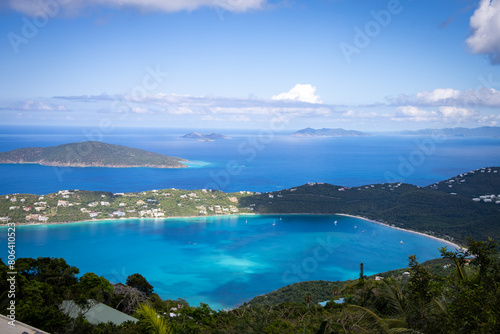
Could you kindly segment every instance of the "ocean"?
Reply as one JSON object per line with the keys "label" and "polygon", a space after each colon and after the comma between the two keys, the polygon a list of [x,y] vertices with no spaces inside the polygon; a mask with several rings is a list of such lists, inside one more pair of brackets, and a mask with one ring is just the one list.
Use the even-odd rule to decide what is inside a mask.
{"label": "ocean", "polygon": [[[421,261],[439,257],[438,248],[444,246],[443,242],[350,217],[297,215],[293,216],[249,216],[211,217],[187,219],[128,220],[37,226],[17,226],[16,251],[18,257],[64,257],[69,264],[79,267],[82,273],[93,272],[115,282],[125,282],[127,276],[137,272],[145,276],[162,298],[184,298],[193,305],[204,302],[215,308],[232,307],[259,295],[298,281],[311,280],[341,280],[355,278],[359,275],[359,264],[363,261],[366,275],[406,267],[409,254],[416,254]],[[500,139],[488,138],[385,136],[329,138],[297,138],[285,133],[215,130],[232,138],[205,143],[179,137],[195,129],[114,129],[110,131],[80,127],[67,128],[49,127],[0,127],[0,151],[33,146],[52,146],[66,143],[95,140],[147,150],[188,159],[190,167],[181,169],[129,168],[67,168],[32,165],[0,165],[0,194],[22,193],[45,194],[65,189],[98,190],[116,192],[130,192],[166,188],[189,189],[211,188],[231,192],[244,190],[265,192],[294,187],[310,182],[323,182],[344,186],[356,186],[375,183],[404,182],[424,186],[485,166],[500,166]],[[0,238],[1,259],[6,259],[6,238]]]}
{"label": "ocean", "polygon": [[343,186],[358,186],[368,184],[391,182],[405,182],[420,186],[425,186],[477,168],[489,166],[500,166],[500,139],[488,138],[433,137],[389,136],[324,138],[303,138],[291,137],[288,133],[218,131],[232,138],[210,142],[201,142],[180,137],[194,129],[117,129],[104,133],[92,128],[24,127],[0,127],[0,152],[23,147],[40,146],[44,147],[89,140],[97,140],[151,151],[190,160],[190,168],[176,169],[130,168],[98,168],[52,167],[36,165],[0,165],[0,194],[19,193],[45,194],[66,189],[98,190],[116,192],[130,192],[166,188],[189,189],[209,188],[232,192],[244,190],[266,192],[297,186],[310,182],[323,182]]}

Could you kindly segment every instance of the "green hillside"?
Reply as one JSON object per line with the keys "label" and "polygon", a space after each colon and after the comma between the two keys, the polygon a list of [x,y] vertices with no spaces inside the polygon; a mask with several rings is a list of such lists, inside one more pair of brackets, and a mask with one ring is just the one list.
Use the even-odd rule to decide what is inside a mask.
{"label": "green hillside", "polygon": [[188,167],[180,162],[187,160],[180,158],[167,156],[162,154],[146,151],[139,149],[93,141],[65,144],[52,147],[36,147],[22,148],[7,152],[0,152],[0,163],[7,164],[23,164],[30,163],[53,166],[88,167],[143,167],[166,168],[180,168]]}
{"label": "green hillside", "polygon": [[[328,214],[341,213],[361,216],[407,229],[414,230],[441,237],[463,244],[469,236],[483,240],[489,237],[500,239],[500,204],[495,204],[500,198],[485,199],[478,196],[500,194],[500,168],[494,167],[468,173],[464,176],[459,176],[425,188],[412,185],[399,183],[370,185],[351,188],[319,183],[313,183],[290,189],[243,198],[240,203],[245,206],[253,205],[257,213],[297,213]],[[464,178],[466,182],[451,181]]]}

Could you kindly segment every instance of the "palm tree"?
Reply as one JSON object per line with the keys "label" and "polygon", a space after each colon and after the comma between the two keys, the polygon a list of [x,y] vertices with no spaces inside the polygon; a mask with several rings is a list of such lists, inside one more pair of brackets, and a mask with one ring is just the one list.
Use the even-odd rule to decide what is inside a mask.
{"label": "palm tree", "polygon": [[148,326],[152,331],[153,333],[158,334],[169,334],[173,333],[171,326],[167,322],[165,318],[157,314],[153,307],[151,305],[144,303],[140,303],[138,308],[136,309],[136,313],[147,322]]}

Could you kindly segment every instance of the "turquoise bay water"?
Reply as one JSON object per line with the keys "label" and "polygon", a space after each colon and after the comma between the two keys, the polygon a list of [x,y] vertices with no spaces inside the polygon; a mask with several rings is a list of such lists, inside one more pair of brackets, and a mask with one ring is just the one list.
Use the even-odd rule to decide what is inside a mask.
{"label": "turquoise bay water", "polygon": [[[127,276],[139,272],[155,287],[155,291],[163,298],[173,299],[184,298],[192,305],[204,302],[215,308],[236,306],[258,295],[266,293],[292,283],[307,280],[341,280],[357,278],[359,274],[359,264],[363,261],[365,274],[369,275],[406,266],[409,255],[416,254],[421,261],[439,257],[438,247],[446,246],[443,242],[411,233],[390,228],[364,220],[345,216],[307,215],[260,215],[193,218],[175,218],[151,220],[137,219],[78,223],[62,225],[17,226],[16,247],[18,257],[62,257],[71,265],[77,266],[81,273],[92,272],[105,277],[112,282],[125,282]],[[6,238],[0,238],[0,249],[7,250]],[[7,254],[2,250],[1,256],[5,261]],[[2,233],[7,229],[1,228]]]}

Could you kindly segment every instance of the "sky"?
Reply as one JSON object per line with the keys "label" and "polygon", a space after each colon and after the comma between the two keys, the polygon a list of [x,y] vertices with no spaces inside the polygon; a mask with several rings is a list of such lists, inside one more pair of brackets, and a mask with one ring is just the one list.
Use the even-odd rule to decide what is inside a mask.
{"label": "sky", "polygon": [[0,0],[0,125],[119,126],[211,129],[269,129],[275,131],[328,127],[370,131],[392,131],[430,128],[500,126],[500,0],[374,0]]}

